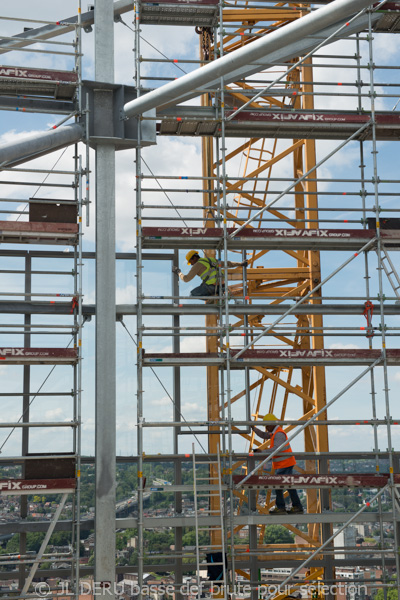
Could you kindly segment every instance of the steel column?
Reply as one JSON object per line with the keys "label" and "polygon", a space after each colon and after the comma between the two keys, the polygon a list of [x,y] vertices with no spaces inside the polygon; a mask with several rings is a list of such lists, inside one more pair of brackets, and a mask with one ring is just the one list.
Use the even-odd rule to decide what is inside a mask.
{"label": "steel column", "polygon": [[[96,300],[97,306],[96,329],[96,509],[95,532],[95,582],[113,585],[115,578],[115,554],[116,422],[115,309],[115,149],[113,145],[98,144],[96,151]],[[97,0],[95,10],[95,81],[113,83],[114,79],[114,34],[113,5],[107,0]],[[98,118],[103,127],[103,137],[112,137],[112,119],[113,113],[112,94],[107,92],[99,92],[96,96]]]}

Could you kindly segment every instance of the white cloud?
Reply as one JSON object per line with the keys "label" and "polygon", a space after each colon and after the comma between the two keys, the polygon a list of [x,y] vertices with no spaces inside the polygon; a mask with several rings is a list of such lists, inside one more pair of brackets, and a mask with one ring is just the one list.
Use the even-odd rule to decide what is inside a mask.
{"label": "white cloud", "polygon": [[122,417],[117,419],[117,423],[116,425],[117,431],[122,432],[126,432],[135,430],[137,426],[135,421],[131,419],[127,419]]}
{"label": "white cloud", "polygon": [[61,417],[65,416],[63,407],[58,407],[46,411],[45,414],[45,419],[43,420],[53,421],[57,421],[61,420]]}
{"label": "white cloud", "polygon": [[[180,347],[180,353],[201,352],[206,352],[206,338],[203,336],[194,337],[194,336],[187,337],[181,338]],[[168,345],[163,347],[162,349],[152,350],[147,351],[149,352],[158,352],[167,353],[172,352],[172,346]]]}
{"label": "white cloud", "polygon": [[148,406],[157,407],[170,407],[172,404],[171,400],[168,396],[164,396],[160,398],[151,398],[147,403]]}
{"label": "white cloud", "polygon": [[203,409],[199,404],[192,402],[185,402],[182,407],[182,409],[185,413],[188,412],[192,413],[195,412],[197,413],[203,410]]}
{"label": "white cloud", "polygon": [[116,294],[116,302],[119,304],[132,304],[136,303],[136,287],[132,285],[127,285],[126,287],[122,288],[117,287]]}

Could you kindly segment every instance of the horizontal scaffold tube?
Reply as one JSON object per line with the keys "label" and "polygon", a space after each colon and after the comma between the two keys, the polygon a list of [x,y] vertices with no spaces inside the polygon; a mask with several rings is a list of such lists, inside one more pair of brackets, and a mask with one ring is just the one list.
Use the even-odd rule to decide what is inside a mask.
{"label": "horizontal scaffold tube", "polygon": [[[304,51],[297,43],[336,24],[343,24],[343,20],[355,14],[359,11],[373,4],[374,0],[334,0],[329,5],[311,13],[247,45],[169,83],[125,104],[124,109],[125,116],[129,118],[143,113],[157,107],[179,102],[184,98],[194,95],[195,90],[219,83],[221,77],[234,75],[238,78],[262,70],[266,59],[273,64],[299,55]],[[312,40],[311,48],[318,45],[318,40]],[[258,61],[263,62],[258,67],[254,64]]]}
{"label": "horizontal scaffold tube", "polygon": [[77,124],[73,124],[43,132],[37,133],[0,145],[0,165],[4,166],[5,164],[18,163],[35,158],[42,155],[55,150],[75,143],[81,140],[83,136],[83,130],[81,126]]}

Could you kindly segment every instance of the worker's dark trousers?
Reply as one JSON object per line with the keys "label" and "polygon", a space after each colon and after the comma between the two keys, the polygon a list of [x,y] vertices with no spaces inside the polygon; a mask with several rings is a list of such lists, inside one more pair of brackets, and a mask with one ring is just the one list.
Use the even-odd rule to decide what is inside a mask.
{"label": "worker's dark trousers", "polygon": [[[285,508],[284,494],[283,490],[277,489],[275,490],[276,496],[276,504],[277,508]],[[302,507],[297,491],[294,489],[288,489],[289,495],[293,506]],[[279,469],[278,468],[275,472],[276,475],[287,475],[292,474],[293,470],[293,466]]]}
{"label": "worker's dark trousers", "polygon": [[193,296],[212,296],[216,295],[216,286],[207,284],[204,282],[202,282],[201,285],[191,290],[190,295]]}

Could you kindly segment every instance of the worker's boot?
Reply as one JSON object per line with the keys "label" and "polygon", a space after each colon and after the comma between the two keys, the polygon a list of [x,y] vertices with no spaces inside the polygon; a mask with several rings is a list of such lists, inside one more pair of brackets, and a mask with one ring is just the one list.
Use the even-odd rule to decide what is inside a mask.
{"label": "worker's boot", "polygon": [[287,512],[285,508],[278,508],[276,505],[275,507],[269,510],[269,514],[272,515],[280,515],[287,514]]}
{"label": "worker's boot", "polygon": [[287,512],[290,514],[303,514],[304,512],[303,507],[301,506],[292,506]]}

